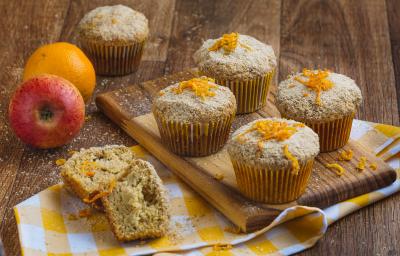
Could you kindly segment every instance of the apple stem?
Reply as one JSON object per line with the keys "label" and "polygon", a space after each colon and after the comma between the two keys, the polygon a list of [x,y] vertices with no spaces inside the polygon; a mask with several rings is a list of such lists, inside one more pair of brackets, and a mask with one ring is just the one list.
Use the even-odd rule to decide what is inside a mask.
{"label": "apple stem", "polygon": [[49,107],[43,107],[40,112],[40,119],[43,120],[47,121],[51,119],[52,119],[53,115],[53,113],[50,109]]}

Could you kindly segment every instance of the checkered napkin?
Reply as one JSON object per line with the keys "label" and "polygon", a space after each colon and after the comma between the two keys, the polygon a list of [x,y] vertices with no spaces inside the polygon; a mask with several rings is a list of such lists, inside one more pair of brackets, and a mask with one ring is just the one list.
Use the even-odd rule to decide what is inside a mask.
{"label": "checkered napkin", "polygon": [[[237,234],[228,220],[179,180],[159,162],[140,146],[136,146],[132,148],[138,156],[151,162],[155,167],[169,192],[172,214],[170,231],[167,236],[159,239],[132,242],[123,244],[115,240],[104,214],[97,212],[87,218],[69,218],[74,214],[87,207],[76,198],[67,193],[61,184],[53,186],[33,196],[14,207],[22,251],[24,255],[137,255],[150,254],[169,255],[173,254],[190,255],[265,255],[273,254],[286,255],[301,251],[314,245],[325,232],[328,226],[343,217],[361,208],[384,198],[400,190],[400,180],[387,187],[337,204],[322,210],[316,208],[300,206],[291,207],[282,212],[269,226],[259,231],[248,234]],[[400,128],[381,124],[376,124],[354,120],[351,138],[358,141],[365,146],[374,149],[376,154],[384,159],[395,169],[400,170]]]}

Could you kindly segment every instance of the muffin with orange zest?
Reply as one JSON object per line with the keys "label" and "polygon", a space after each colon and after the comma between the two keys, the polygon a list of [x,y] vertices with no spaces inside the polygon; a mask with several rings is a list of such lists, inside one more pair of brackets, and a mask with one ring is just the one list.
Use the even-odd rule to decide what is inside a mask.
{"label": "muffin with orange zest", "polygon": [[152,110],[158,125],[162,141],[176,154],[187,156],[203,156],[213,154],[223,147],[229,136],[231,125],[236,113],[236,101],[234,96],[228,88],[216,84],[213,79],[205,77],[200,77],[178,83],[170,86],[160,91],[158,96],[154,99]]}
{"label": "muffin with orange zest", "polygon": [[276,118],[268,118],[264,119],[259,119],[241,127],[233,134],[232,138],[228,143],[227,149],[234,169],[237,183],[239,190],[247,197],[255,201],[274,204],[279,203],[284,203],[296,200],[304,192],[311,174],[314,158],[318,155],[319,151],[318,135],[313,130],[301,123],[291,120]]}
{"label": "muffin with orange zest", "polygon": [[210,39],[204,42],[202,46],[194,53],[194,59],[197,64],[200,74],[214,78],[217,84],[224,85],[231,89],[236,98],[237,102],[238,113],[249,113],[257,110],[265,105],[275,69],[277,64],[275,55],[271,46],[263,43],[250,36],[244,35],[237,33],[225,34],[221,37],[217,39]]}
{"label": "muffin with orange zest", "polygon": [[321,152],[326,152],[335,150],[344,146],[349,139],[353,119],[356,112],[362,101],[362,95],[360,89],[352,79],[344,75],[331,72],[327,70],[312,70],[304,69],[302,72],[289,76],[287,80],[283,81],[279,84],[276,99],[276,105],[283,117],[303,122],[313,129],[319,135]]}

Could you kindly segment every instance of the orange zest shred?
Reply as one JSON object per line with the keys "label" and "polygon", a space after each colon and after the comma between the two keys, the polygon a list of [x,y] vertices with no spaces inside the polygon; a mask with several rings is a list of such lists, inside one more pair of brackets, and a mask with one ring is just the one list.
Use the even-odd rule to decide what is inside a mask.
{"label": "orange zest shred", "polygon": [[303,95],[304,97],[308,97],[309,95],[309,93],[304,93]]}
{"label": "orange zest shred", "polygon": [[98,166],[96,162],[90,161],[84,161],[81,165],[81,169],[84,171],[92,171],[99,167]]}
{"label": "orange zest shred", "polygon": [[165,95],[165,92],[163,91],[159,91],[158,95],[159,93],[159,96],[161,96]]}
{"label": "orange zest shred", "polygon": [[232,249],[232,245],[230,244],[224,244],[218,243],[214,245],[213,246],[213,250],[216,251],[223,251],[227,250]]}
{"label": "orange zest shred", "polygon": [[364,170],[366,166],[367,160],[368,159],[364,156],[360,157],[360,159],[356,167],[356,169],[360,171],[360,172]]}
{"label": "orange zest shred", "polygon": [[238,44],[247,50],[251,50],[252,49],[248,46],[239,42],[238,43],[239,34],[236,32],[234,32],[229,34],[225,34],[219,39],[207,50],[212,51],[216,51],[222,48],[224,49],[224,53],[227,54],[235,50]]}
{"label": "orange zest shred", "polygon": [[61,159],[57,159],[55,162],[57,166],[60,166],[65,164],[66,160],[67,159],[59,158]]}
{"label": "orange zest shred", "polygon": [[301,123],[293,124],[289,124],[286,122],[267,120],[260,120],[255,122],[250,129],[240,134],[236,138],[238,141],[243,140],[244,135],[253,131],[257,131],[262,137],[258,144],[260,150],[262,150],[264,141],[272,140],[274,139],[278,141],[283,141],[291,137],[293,134],[297,132],[297,128],[306,126]]}
{"label": "orange zest shred", "polygon": [[341,161],[350,161],[353,157],[354,154],[352,150],[350,148],[348,151],[344,150],[340,152],[338,160]]}
{"label": "orange zest shred", "polygon": [[89,177],[93,177],[95,174],[95,172],[91,170],[88,171],[84,174]]}
{"label": "orange zest shred", "polygon": [[215,80],[211,78],[206,77],[202,76],[204,77],[189,79],[191,80],[180,82],[179,85],[175,88],[173,88],[173,92],[177,94],[181,94],[185,89],[190,89],[194,91],[195,95],[201,97],[204,101],[206,96],[215,96],[215,92],[210,90],[215,87],[216,89],[217,85],[213,84]]}
{"label": "orange zest shred", "polygon": [[96,194],[91,198],[85,198],[82,200],[86,203],[92,203],[101,198],[107,196],[112,193],[113,189],[115,188],[116,182],[115,180],[112,180],[109,185],[109,187],[107,191],[103,191]]}
{"label": "orange zest shred", "polygon": [[92,213],[91,209],[87,208],[88,209],[84,209],[80,211],[79,211],[78,215],[81,219],[82,218],[88,217],[92,215]]}
{"label": "orange zest shred", "polygon": [[332,163],[334,164],[326,164],[326,166],[327,168],[335,170],[335,171],[338,176],[342,176],[344,174],[345,170],[342,166],[336,163]]}
{"label": "orange zest shred", "polygon": [[328,70],[317,70],[316,72],[311,70],[305,69],[304,68],[301,75],[309,79],[308,80],[304,80],[299,77],[297,77],[293,78],[297,81],[301,83],[310,89],[316,92],[316,104],[318,105],[322,105],[320,97],[321,91],[326,91],[332,88],[334,84],[332,84],[334,83],[326,78],[330,75]]}
{"label": "orange zest shred", "polygon": [[283,150],[285,155],[290,162],[291,160],[292,166],[292,174],[297,175],[298,175],[299,170],[300,168],[299,164],[298,159],[291,154],[288,148],[288,145],[284,145]]}
{"label": "orange zest shred", "polygon": [[373,162],[371,164],[370,162],[369,168],[374,171],[377,170],[378,166],[377,167],[377,163]]}
{"label": "orange zest shred", "polygon": [[[259,120],[252,125],[248,130],[236,136],[236,140],[240,141],[244,141],[243,136],[248,133],[253,131],[257,131],[261,136],[260,140],[258,142],[258,148],[260,152],[263,149],[265,141],[272,140],[283,141],[289,138],[297,132],[297,128],[301,128],[305,126],[303,123],[299,123],[291,124],[282,121],[264,120]],[[297,158],[292,155],[288,148],[288,145],[284,145],[283,151],[286,157],[291,161],[292,165],[292,174],[297,175],[300,168]]]}
{"label": "orange zest shred", "polygon": [[67,217],[67,219],[71,221],[75,221],[79,219],[78,218],[75,214],[68,214]]}

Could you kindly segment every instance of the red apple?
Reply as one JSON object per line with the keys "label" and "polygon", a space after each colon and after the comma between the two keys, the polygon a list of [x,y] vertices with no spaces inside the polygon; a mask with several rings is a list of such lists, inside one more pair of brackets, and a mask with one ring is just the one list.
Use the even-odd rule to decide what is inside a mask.
{"label": "red apple", "polygon": [[72,140],[78,133],[84,123],[85,109],[83,98],[77,88],[70,82],[58,76],[45,74],[38,76],[26,81],[19,86],[12,97],[9,106],[9,119],[11,127],[17,136],[25,143],[35,147],[44,149],[58,147],[64,145]]}

